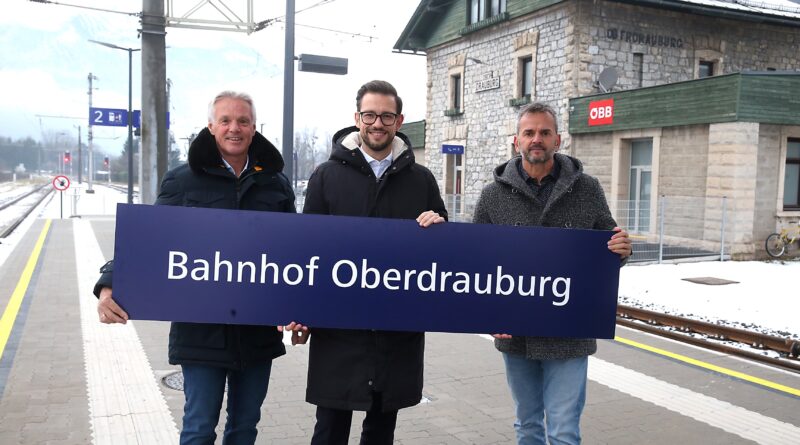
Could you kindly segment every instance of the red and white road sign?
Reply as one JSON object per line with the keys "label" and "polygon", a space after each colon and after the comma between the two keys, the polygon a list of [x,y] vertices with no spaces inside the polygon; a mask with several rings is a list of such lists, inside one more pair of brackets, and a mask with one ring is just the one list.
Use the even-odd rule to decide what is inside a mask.
{"label": "red and white road sign", "polygon": [[59,175],[53,178],[52,184],[54,188],[59,191],[64,191],[68,189],[70,185],[70,181],[69,178],[63,175]]}

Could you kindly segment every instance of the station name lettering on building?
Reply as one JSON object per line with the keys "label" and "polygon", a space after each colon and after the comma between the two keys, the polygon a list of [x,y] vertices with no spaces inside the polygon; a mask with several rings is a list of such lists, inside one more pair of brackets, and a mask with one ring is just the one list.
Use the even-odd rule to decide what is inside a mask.
{"label": "station name lettering on building", "polygon": [[[545,297],[555,306],[564,306],[569,302],[571,278],[558,276],[512,275],[504,272],[501,265],[489,272],[481,273],[440,270],[438,263],[434,262],[422,270],[390,268],[382,270],[369,264],[367,259],[354,260],[340,259],[332,264],[327,274],[334,285],[340,288],[351,288],[372,289],[381,288],[392,291],[402,291],[507,296],[512,294],[524,297]],[[216,251],[213,259],[194,258],[190,259],[187,253],[180,251],[169,251],[167,278],[171,280],[183,280],[244,283],[264,285],[315,286],[316,271],[320,269],[320,256],[312,256],[306,264],[289,264],[281,265],[268,261],[267,254],[263,252],[256,261],[238,261],[231,259],[223,259],[220,252]]]}
{"label": "station name lettering on building", "polygon": [[478,92],[494,89],[500,88],[500,77],[493,77],[493,72],[487,72],[489,73],[484,73],[481,79],[475,82],[475,91]]}
{"label": "station name lettering on building", "polygon": [[618,40],[638,44],[660,47],[683,48],[683,39],[676,37],[665,35],[644,33],[636,31],[614,28],[608,28],[606,34],[607,38],[613,40]]}

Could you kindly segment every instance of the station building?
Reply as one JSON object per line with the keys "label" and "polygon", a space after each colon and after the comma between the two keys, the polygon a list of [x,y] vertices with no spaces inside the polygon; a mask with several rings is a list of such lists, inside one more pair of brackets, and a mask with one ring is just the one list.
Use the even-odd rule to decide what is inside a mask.
{"label": "station building", "polygon": [[512,156],[516,117],[520,107],[534,101],[550,103],[558,112],[563,152],[582,159],[586,172],[600,179],[615,217],[642,241],[671,241],[715,252],[721,248],[736,259],[761,256],[765,236],[800,219],[800,3],[793,0],[422,0],[396,43],[395,50],[427,56],[427,111],[425,123],[425,161],[455,205],[454,213],[468,215],[482,188],[493,179],[492,169]]}

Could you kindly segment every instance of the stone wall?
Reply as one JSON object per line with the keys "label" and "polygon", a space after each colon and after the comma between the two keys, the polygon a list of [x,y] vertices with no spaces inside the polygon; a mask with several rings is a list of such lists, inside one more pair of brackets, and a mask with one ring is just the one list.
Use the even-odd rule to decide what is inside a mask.
{"label": "stone wall", "polygon": [[[483,187],[493,180],[492,168],[510,158],[518,108],[509,105],[509,100],[517,97],[516,63],[515,52],[530,43],[532,30],[538,32],[536,51],[534,100],[547,102],[560,110],[560,132],[565,127],[567,120],[565,105],[567,100],[562,91],[566,59],[567,29],[571,20],[566,8],[549,8],[537,14],[478,31],[453,44],[428,50],[428,103],[426,119],[426,162],[444,190],[446,160],[441,151],[441,144],[465,145],[464,193],[467,200],[475,200]],[[463,115],[445,116],[444,112],[450,108],[450,73],[459,66],[463,67]],[[476,82],[487,76],[500,78],[500,88],[476,92]]]}
{"label": "stone wall", "polygon": [[601,133],[582,134],[574,137],[571,154],[577,158],[583,163],[584,171],[588,174],[597,178],[602,186],[608,200],[611,201],[610,190],[611,192],[613,132],[603,132]]}
{"label": "stone wall", "polygon": [[605,1],[592,2],[580,0],[579,30],[583,33],[580,58],[589,59],[584,68],[592,74],[590,79],[581,79],[577,90],[583,95],[598,91],[593,84],[606,66],[615,68],[620,78],[616,89],[638,88],[638,72],[634,60],[634,53],[643,54],[642,86],[646,87],[696,78],[696,59],[699,55],[706,59],[720,58],[718,75],[746,70],[800,70],[800,28],[785,27],[732,20]]}
{"label": "stone wall", "polygon": [[717,198],[726,197],[726,239],[729,234],[732,239],[727,239],[725,244],[732,245],[731,254],[736,258],[752,257],[754,253],[754,231],[756,186],[759,142],[759,123],[734,122],[730,123],[713,124],[709,125],[708,172],[706,191],[707,202],[706,215],[707,239],[719,238],[718,229],[722,209]]}
{"label": "stone wall", "polygon": [[768,235],[776,231],[776,213],[777,209],[780,165],[783,161],[781,157],[781,147],[782,139],[781,126],[762,124],[759,130],[758,152],[757,159],[756,200],[755,204],[753,236],[756,257],[765,257],[764,242]]}
{"label": "stone wall", "polygon": [[671,196],[704,197],[708,165],[708,146],[709,140],[708,125],[693,125],[691,126],[669,127],[662,129],[659,174],[659,194]]}

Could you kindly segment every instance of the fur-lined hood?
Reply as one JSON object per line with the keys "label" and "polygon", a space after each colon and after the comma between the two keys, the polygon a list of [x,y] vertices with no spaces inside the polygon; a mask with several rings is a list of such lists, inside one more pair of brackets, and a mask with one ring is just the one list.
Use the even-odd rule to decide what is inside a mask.
{"label": "fur-lined hood", "polygon": [[[358,127],[352,126],[338,131],[333,137],[333,147],[330,160],[350,160],[350,153],[354,151],[358,151],[358,147],[362,144]],[[398,160],[402,155],[408,152],[413,160],[413,154],[411,142],[406,135],[398,131],[395,136],[391,146],[393,159]]]}
{"label": "fur-lined hood", "polygon": [[[197,136],[191,144],[188,155],[188,163],[191,169],[196,173],[202,172],[209,168],[224,167],[221,156],[214,137],[210,132],[208,128],[204,128]],[[284,167],[284,161],[278,149],[260,133],[256,132],[253,137],[251,144],[248,150],[248,155],[251,169],[257,166],[265,170],[273,172],[281,172]]]}

